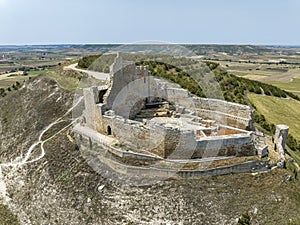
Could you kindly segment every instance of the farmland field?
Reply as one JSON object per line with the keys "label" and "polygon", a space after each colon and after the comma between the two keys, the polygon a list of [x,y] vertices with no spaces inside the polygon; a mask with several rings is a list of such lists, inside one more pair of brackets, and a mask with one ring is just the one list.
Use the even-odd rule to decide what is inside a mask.
{"label": "farmland field", "polygon": [[300,96],[300,75],[299,77],[295,77],[292,82],[271,82],[271,84],[276,86],[280,88],[294,93],[295,94]]}

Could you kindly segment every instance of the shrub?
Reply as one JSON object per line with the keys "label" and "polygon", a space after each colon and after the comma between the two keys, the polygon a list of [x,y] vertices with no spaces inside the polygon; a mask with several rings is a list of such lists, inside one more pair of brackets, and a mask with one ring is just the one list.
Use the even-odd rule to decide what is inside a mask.
{"label": "shrub", "polygon": [[1,97],[5,97],[6,95],[6,93],[4,88],[0,88],[0,95]]}
{"label": "shrub", "polygon": [[241,218],[239,218],[238,223],[238,225],[250,225],[251,223],[250,224],[251,219],[248,212],[246,212],[242,214]]}
{"label": "shrub", "polygon": [[300,151],[300,142],[299,142],[290,134],[289,133],[286,144],[289,146],[292,151]]}
{"label": "shrub", "polygon": [[100,54],[101,55],[96,55],[86,56],[79,60],[78,65],[81,68],[87,68],[97,59],[102,55]]}

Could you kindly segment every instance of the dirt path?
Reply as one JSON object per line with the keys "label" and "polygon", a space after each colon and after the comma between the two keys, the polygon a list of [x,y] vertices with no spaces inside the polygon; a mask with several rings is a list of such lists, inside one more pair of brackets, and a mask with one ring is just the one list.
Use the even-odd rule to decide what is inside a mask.
{"label": "dirt path", "polygon": [[[64,118],[82,101],[83,97],[82,97],[78,99],[78,100],[65,114],[52,123],[47,126],[41,133],[37,141],[31,145],[26,154],[23,158],[22,156],[16,158],[16,159],[9,163],[1,163],[0,166],[0,197],[2,197],[5,203],[6,202],[10,201],[10,199],[7,195],[5,182],[3,178],[2,169],[4,167],[13,167],[13,168],[22,166],[31,163],[38,161],[44,157],[45,153],[44,144],[53,138],[60,133],[68,128],[76,122],[77,122],[77,119],[74,120],[69,124],[63,128],[47,139],[46,140],[42,140],[45,133],[49,130],[55,125],[62,122],[65,122]],[[34,149],[39,146],[40,146],[41,150],[41,154],[37,157],[31,160],[29,160],[32,155]]]}
{"label": "dirt path", "polygon": [[73,64],[72,64],[63,68],[66,70],[68,70],[69,69],[77,71],[86,73],[95,78],[99,80],[109,80],[110,78],[110,74],[108,73],[104,73],[98,72],[87,70],[79,69],[77,68],[78,64],[79,63]]}
{"label": "dirt path", "polygon": [[8,79],[13,78],[16,76],[22,75],[24,73],[22,71],[18,71],[18,72],[11,73],[3,74],[0,75],[0,80]]}
{"label": "dirt path", "polygon": [[300,93],[300,91],[292,90],[285,90],[289,92]]}

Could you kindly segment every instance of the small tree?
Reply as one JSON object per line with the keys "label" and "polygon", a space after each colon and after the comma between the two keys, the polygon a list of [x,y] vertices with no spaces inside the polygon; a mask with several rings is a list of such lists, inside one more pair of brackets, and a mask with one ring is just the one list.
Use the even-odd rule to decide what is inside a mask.
{"label": "small tree", "polygon": [[4,88],[0,88],[0,95],[1,97],[5,97],[6,93],[5,94],[5,89]]}
{"label": "small tree", "polygon": [[251,225],[250,221],[251,219],[248,212],[244,212],[246,213],[243,213],[241,217],[239,218],[238,225]]}

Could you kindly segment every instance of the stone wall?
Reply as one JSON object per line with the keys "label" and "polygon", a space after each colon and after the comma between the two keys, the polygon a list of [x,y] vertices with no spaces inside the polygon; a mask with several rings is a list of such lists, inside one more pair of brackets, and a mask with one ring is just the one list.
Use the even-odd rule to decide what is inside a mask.
{"label": "stone wall", "polygon": [[125,119],[120,117],[114,117],[113,119],[104,117],[104,124],[110,125],[112,129],[113,135],[122,143],[126,144],[126,145],[138,150],[150,151],[156,153],[158,156],[165,157],[165,128],[157,126],[156,127],[146,126],[139,122],[134,121]]}
{"label": "stone wall", "polygon": [[113,136],[117,138],[120,142],[132,147],[134,149],[138,149],[152,152],[164,158],[168,157],[175,159],[206,158],[206,157],[227,156],[251,156],[257,154],[253,141],[251,139],[249,134],[240,134],[224,136],[203,137],[197,141],[195,135],[192,131],[181,131],[177,129],[160,126],[149,123],[147,125],[143,125],[143,123],[125,119],[117,116],[113,117],[103,116],[103,134],[107,134],[107,126],[110,126],[112,131]]}
{"label": "stone wall", "polygon": [[[229,116],[234,120],[240,120],[239,123],[249,123],[253,116],[253,110],[249,106],[228,102],[224,100],[195,97],[192,97],[190,93],[184,89],[180,88],[165,88],[166,94],[166,99],[176,102],[179,105],[192,109],[198,109],[211,114],[210,116],[213,117],[213,114],[217,114]],[[156,81],[159,83],[159,80]]]}
{"label": "stone wall", "polygon": [[176,103],[178,105],[184,106],[184,107],[193,109],[195,108],[193,102],[192,98],[190,94],[187,90],[180,88],[170,88],[164,87],[165,89],[166,97],[165,97],[168,101]]}
{"label": "stone wall", "polygon": [[238,156],[236,157],[245,156],[252,156],[257,155],[257,151],[249,135],[246,134],[244,135],[218,136],[202,138],[198,140],[196,140],[192,132],[181,132],[176,147],[172,153],[168,158],[175,159],[179,159],[202,158],[214,157],[225,156]]}
{"label": "stone wall", "polygon": [[198,116],[203,118],[204,119],[209,119],[214,120],[219,123],[222,124],[234,127],[245,130],[252,130],[253,128],[254,127],[252,118],[250,119],[239,117],[222,112],[218,111],[209,110],[203,109],[196,109],[197,115]]}
{"label": "stone wall", "polygon": [[284,163],[285,159],[285,148],[287,137],[288,137],[289,127],[285,125],[277,125],[275,134],[274,139],[275,144],[277,145],[281,160],[281,163]]}
{"label": "stone wall", "polygon": [[276,130],[274,138],[275,143],[282,146],[283,149],[285,149],[286,141],[288,136],[289,128],[288,126],[284,125],[277,125],[276,128]]}
{"label": "stone wall", "polygon": [[259,161],[249,161],[251,162],[247,162],[230,166],[224,167],[220,167],[212,169],[205,170],[199,171],[181,171],[177,172],[177,175],[183,178],[194,178],[204,176],[217,176],[230,174],[245,173],[261,172],[270,171],[269,167],[268,169],[269,162]]}
{"label": "stone wall", "polygon": [[249,130],[254,130],[253,117],[253,110],[248,106],[232,103],[222,100],[214,99],[200,98],[194,97],[194,105],[197,110],[198,116],[214,120],[226,125],[231,126],[242,129]]}
{"label": "stone wall", "polygon": [[108,90],[107,94],[104,97],[104,102],[107,106],[107,107],[111,109],[117,96],[121,91],[121,90],[134,80],[135,80],[136,74],[135,68],[135,64],[130,64],[122,68],[117,71],[113,74],[113,79],[111,85]]}
{"label": "stone wall", "polygon": [[222,112],[234,116],[247,119],[251,119],[253,111],[249,106],[233,103],[222,100],[216,99],[199,98],[195,97],[194,100],[195,107],[198,108],[214,111],[218,112]]}
{"label": "stone wall", "polygon": [[168,127],[165,131],[165,138],[164,142],[165,147],[164,154],[164,158],[172,158],[172,155],[176,154],[176,149],[179,144],[180,140],[180,132],[178,129],[174,129],[170,128],[169,130]]}
{"label": "stone wall", "polygon": [[143,178],[147,177],[151,178],[156,177],[167,178],[171,177],[188,178],[193,178],[205,176],[217,176],[229,174],[243,173],[264,172],[270,170],[269,166],[269,162],[265,161],[252,161],[239,164],[211,169],[203,170],[187,170],[163,169],[151,167],[142,167],[132,166],[120,163],[110,158],[105,157],[101,155],[96,155],[94,151],[87,153],[86,152],[82,155],[92,154],[100,160],[100,162],[104,164],[114,171],[120,174],[131,176],[137,176]]}
{"label": "stone wall", "polygon": [[[223,100],[202,98],[196,97],[192,97],[189,92],[181,88],[173,88],[161,87],[164,85],[156,85],[163,90],[161,93],[165,93],[164,98],[171,102],[174,102],[178,105],[183,106],[189,109],[197,111],[199,117],[203,117],[207,119],[211,119],[226,125],[231,126],[242,129],[250,130],[254,130],[253,117],[253,110],[249,106],[232,103]],[[155,81],[159,84],[159,79]],[[153,93],[159,93],[158,91]]]}
{"label": "stone wall", "polygon": [[97,106],[96,103],[98,100],[98,88],[96,87],[92,87],[90,88],[84,88],[83,91],[84,99],[85,109],[83,113],[84,119],[87,126],[92,129],[97,130],[98,128],[96,120],[99,123],[101,121],[102,113]]}
{"label": "stone wall", "polygon": [[[111,96],[108,98],[108,103],[107,107],[112,110],[116,112],[116,115],[118,115],[128,119],[129,118],[133,117],[134,114],[138,113],[141,109],[141,105],[136,103],[144,101],[150,96],[165,98],[163,91],[158,86],[153,77],[145,77],[146,79],[143,78],[137,79],[131,82],[125,84],[125,83],[118,82],[118,79],[112,83],[119,88],[113,89]],[[115,102],[109,102],[113,100]],[[121,88],[123,84],[124,86]]]}
{"label": "stone wall", "polygon": [[170,155],[169,156],[170,159],[191,159],[196,150],[197,152],[197,142],[195,138],[194,133],[190,131],[181,131],[178,135],[177,140],[178,138],[177,144]]}
{"label": "stone wall", "polygon": [[212,137],[202,138],[201,140],[197,141],[197,149],[193,156],[193,158],[197,158],[201,157],[206,158],[206,157],[227,156],[238,156],[236,157],[245,156],[252,156],[257,155],[257,153],[254,144],[248,135],[233,135],[223,137],[225,136]]}

